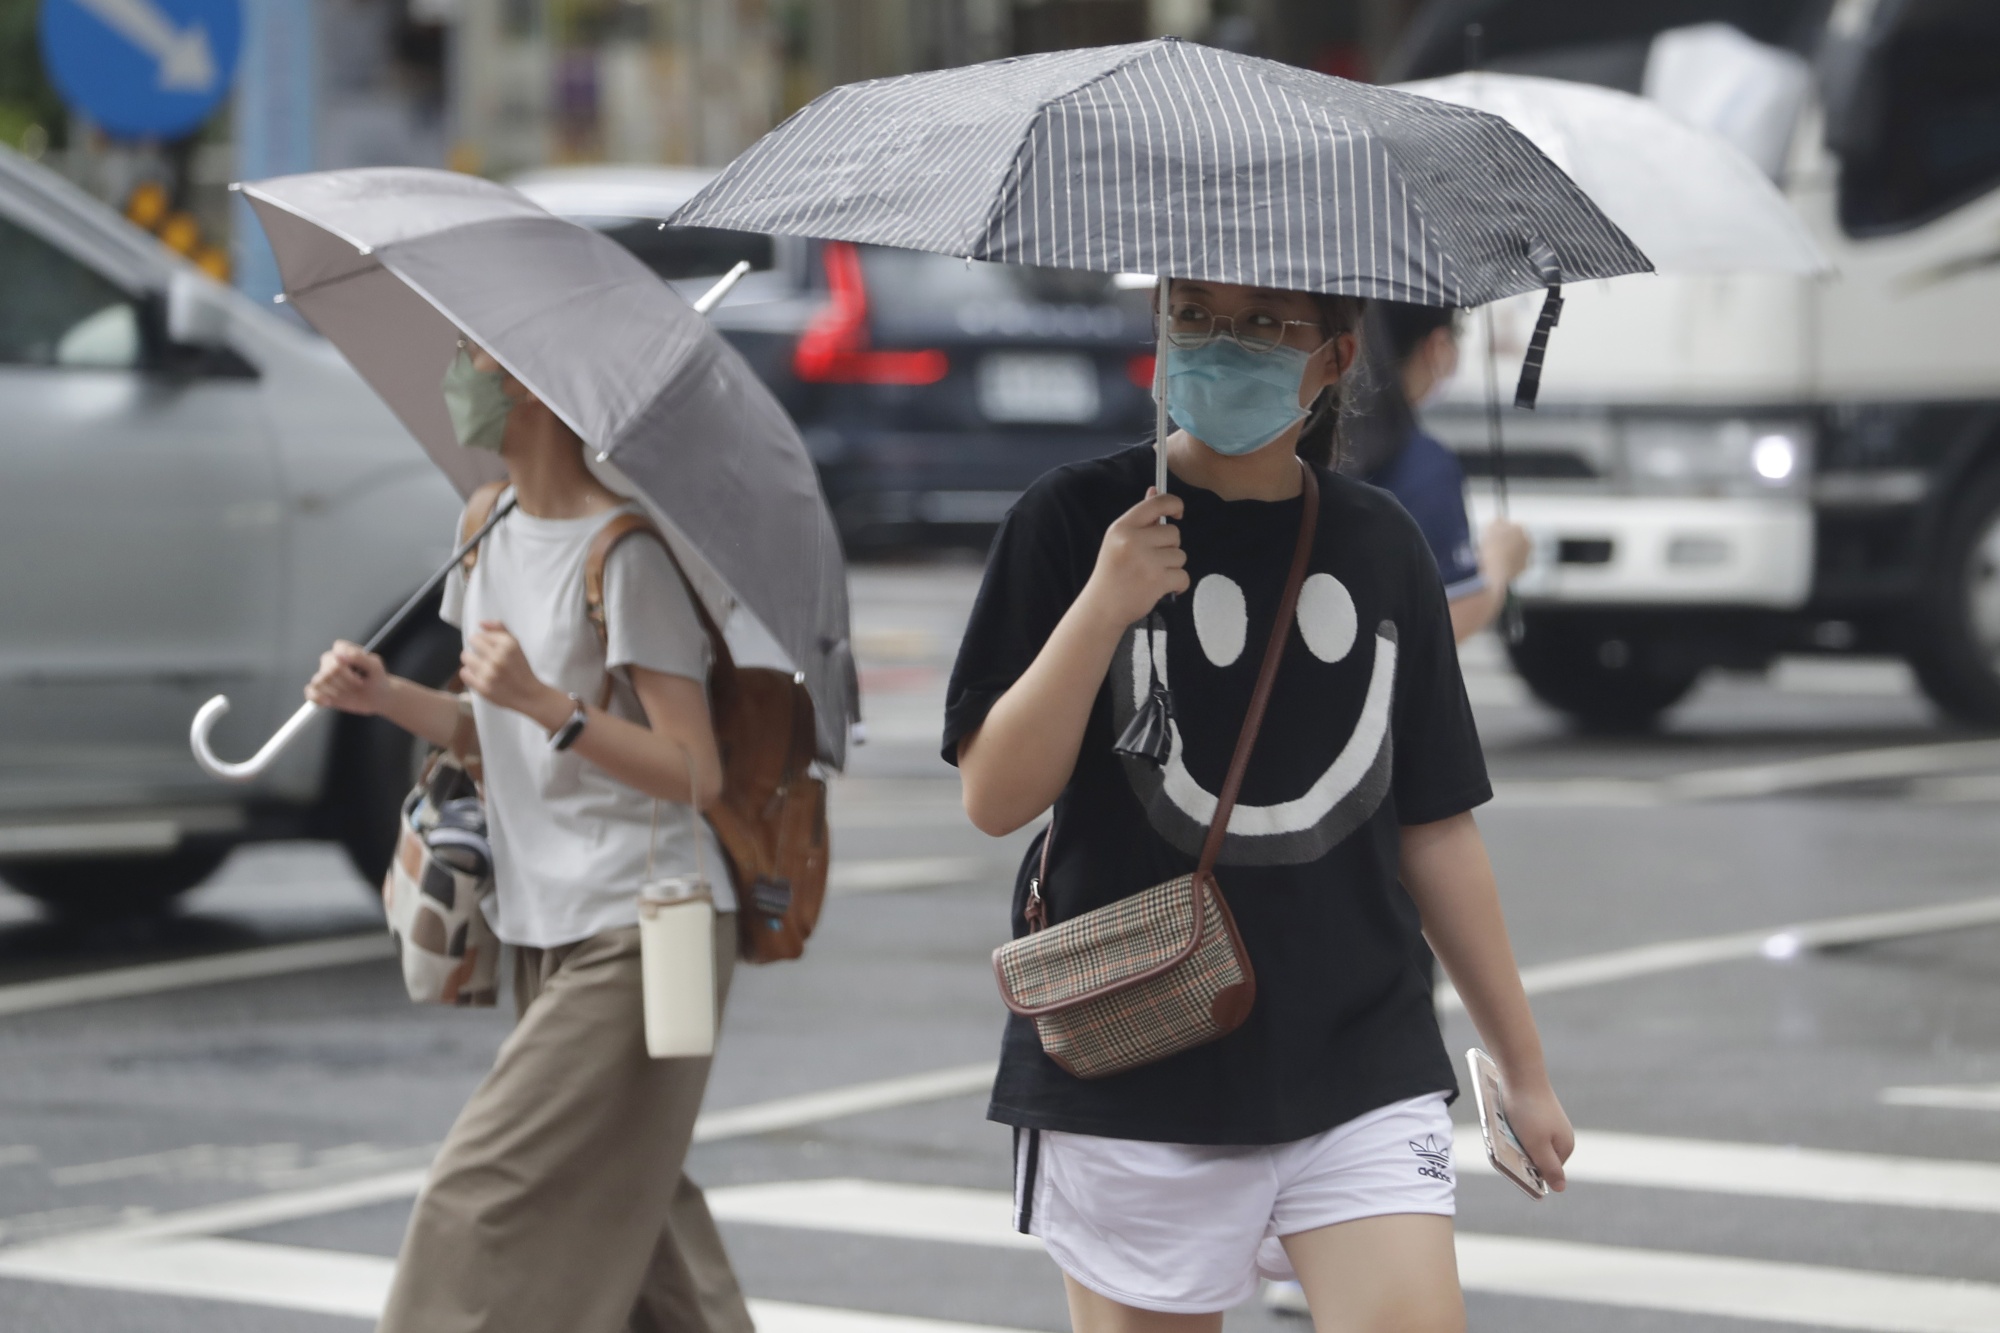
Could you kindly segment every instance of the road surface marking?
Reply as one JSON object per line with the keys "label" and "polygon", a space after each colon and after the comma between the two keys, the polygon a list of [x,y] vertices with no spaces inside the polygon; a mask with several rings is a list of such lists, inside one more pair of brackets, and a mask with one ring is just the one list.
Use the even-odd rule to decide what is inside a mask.
{"label": "road surface marking", "polygon": [[702,1142],[774,1132],[857,1114],[989,1091],[998,1068],[994,1062],[988,1061],[703,1113],[694,1128],[694,1141]]}
{"label": "road surface marking", "polygon": [[1553,807],[1624,808],[1654,807],[1667,803],[1659,783],[1653,780],[1606,778],[1495,781],[1493,785],[1493,806],[1505,808]]}
{"label": "road surface marking", "polygon": [[1845,783],[1901,779],[2000,766],[2000,741],[1987,740],[1866,749],[1780,762],[1682,773],[1659,781],[1668,800],[1692,801],[1756,798]]}
{"label": "road surface marking", "polygon": [[364,1143],[309,1151],[294,1142],[245,1145],[196,1144],[163,1152],[50,1168],[49,1181],[60,1187],[76,1187],[144,1177],[178,1181],[229,1181],[256,1185],[267,1189],[302,1188],[402,1168],[426,1166],[437,1151],[437,1143],[391,1150]]}
{"label": "road surface marking", "polygon": [[[1457,1236],[1461,1284],[1469,1291],[1886,1333],[1988,1333],[2000,1324],[2000,1285],[1781,1262],[1482,1234]],[[202,1238],[146,1243],[70,1240],[0,1251],[0,1277],[222,1300],[367,1318],[378,1314],[394,1268],[389,1259],[258,1242]],[[1009,1196],[1003,1192],[833,1179],[710,1190],[710,1206],[719,1218],[791,1228],[1017,1249],[1040,1244],[1008,1228]],[[934,1333],[967,1326],[827,1312],[820,1307],[769,1307],[753,1301],[752,1312],[766,1332],[834,1333],[878,1327]]]}
{"label": "road surface marking", "polygon": [[1877,1097],[1881,1104],[1944,1109],[2000,1112],[2000,1083],[1979,1085],[1900,1086],[1883,1089]]}
{"label": "road surface marking", "polygon": [[[1924,907],[1848,916],[1685,940],[1658,943],[1521,968],[1522,983],[1530,995],[1551,993],[1701,966],[1760,957],[1782,960],[1815,950],[2000,924],[2000,897],[1985,897]],[[1436,1000],[1442,1012],[1462,1012],[1463,1003],[1449,983],[1440,983]]]}
{"label": "road surface marking", "polygon": [[1505,808],[1548,807],[1640,808],[1667,804],[1762,798],[1864,781],[1930,779],[1922,793],[1938,799],[1988,800],[2000,795],[2000,784],[1987,775],[1956,779],[1944,776],[2000,766],[2000,741],[1989,740],[1864,749],[1785,761],[1691,771],[1659,778],[1592,777],[1495,781],[1494,805]]}
{"label": "road surface marking", "polygon": [[836,860],[829,872],[828,891],[837,894],[887,892],[936,887],[975,882],[983,878],[1012,882],[1011,872],[995,872],[986,860],[973,857],[921,857],[843,862]]}
{"label": "road surface marking", "polygon": [[[386,932],[372,932],[98,971],[0,986],[0,1017],[55,1008],[388,959],[395,957],[394,944]],[[1001,879],[984,860],[967,857],[926,857],[837,863],[830,875],[830,889],[841,894],[905,890],[972,882],[986,876]]]}
{"label": "road surface marking", "polygon": [[394,958],[394,944],[385,930],[310,941],[58,977],[0,987],[0,1016],[266,977]]}
{"label": "road surface marking", "polygon": [[26,1145],[10,1145],[0,1147],[0,1167],[4,1167],[32,1163],[40,1160],[40,1153],[35,1147]]}
{"label": "road surface marking", "polygon": [[2000,1285],[1773,1261],[1489,1235],[1459,1235],[1458,1256],[1461,1286],[1469,1291],[1631,1308],[1885,1333],[1989,1333],[2000,1326]]}
{"label": "road surface marking", "polygon": [[706,1191],[710,1210],[719,1220],[759,1225],[1039,1251],[1042,1241],[1011,1228],[1011,1196],[1001,1191],[949,1187],[890,1184],[851,1177],[724,1187]]}
{"label": "road surface marking", "polygon": [[[1965,1160],[1901,1157],[1800,1147],[1667,1137],[1587,1130],[1578,1132],[1576,1149],[1566,1169],[1572,1181],[1828,1202],[2000,1214],[2000,1164]],[[1484,1150],[1476,1126],[1456,1125],[1454,1150],[1460,1164],[1484,1163]]]}
{"label": "road surface marking", "polygon": [[[427,1168],[419,1166],[355,1180],[287,1190],[140,1219],[67,1237],[65,1243],[128,1243],[225,1234],[416,1197],[426,1179]],[[709,1142],[773,1132],[859,1114],[987,1091],[998,1067],[987,1061],[703,1113],[694,1129],[695,1142]]]}
{"label": "road surface marking", "polygon": [[[370,1320],[379,1318],[393,1277],[394,1261],[382,1257],[275,1244],[221,1239],[190,1239],[159,1243],[120,1245],[54,1245],[0,1252],[0,1276],[91,1288],[222,1301]],[[752,1299],[747,1303],[759,1333],[1017,1333],[988,1326]]]}

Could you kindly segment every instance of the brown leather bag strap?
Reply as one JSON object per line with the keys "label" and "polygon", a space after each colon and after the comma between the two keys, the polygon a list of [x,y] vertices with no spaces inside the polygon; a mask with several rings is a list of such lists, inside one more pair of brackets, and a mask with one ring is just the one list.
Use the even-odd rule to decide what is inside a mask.
{"label": "brown leather bag strap", "polygon": [[[602,651],[608,651],[608,629],[605,606],[605,578],[608,559],[619,543],[636,534],[646,534],[661,545],[687,589],[691,605],[710,642],[712,659],[711,678],[720,678],[735,669],[726,642],[658,528],[644,515],[627,511],[616,515],[598,530],[587,553],[585,567],[586,617]],[[608,669],[598,708],[608,707],[612,692],[612,682]]]}
{"label": "brown leather bag strap", "polygon": [[[1303,506],[1295,548],[1280,603],[1240,733],[1195,872],[1197,882],[1212,874],[1264,715],[1311,556],[1319,509],[1319,488],[1313,468],[1301,460]],[[1055,820],[1053,814],[1043,840],[1038,874],[1031,882],[1026,915],[1031,934],[1048,923],[1042,888],[1046,885]],[[1196,922],[1188,948],[1168,965],[1176,965],[1201,943],[1201,898],[1195,895]]]}
{"label": "brown leather bag strap", "polygon": [[1313,467],[1299,460],[1303,482],[1302,511],[1292,562],[1249,705],[1195,872],[1197,880],[1211,873],[1221,850],[1227,830],[1270,697],[1281,656],[1290,631],[1311,554],[1319,508],[1319,490]]}
{"label": "brown leather bag strap", "polygon": [[[605,603],[605,578],[608,559],[619,543],[628,537],[644,533],[664,543],[654,526],[642,515],[625,511],[613,517],[597,531],[587,552],[585,567],[585,604],[586,618],[602,652],[608,653],[609,642]],[[601,710],[609,707],[613,691],[613,680],[608,664],[597,704]]]}
{"label": "brown leather bag strap", "polygon": [[[482,484],[469,496],[461,519],[459,541],[462,546],[471,540],[485,526],[509,483],[503,480]],[[476,565],[479,549],[475,546],[462,556],[461,565],[464,576],[469,577]]]}

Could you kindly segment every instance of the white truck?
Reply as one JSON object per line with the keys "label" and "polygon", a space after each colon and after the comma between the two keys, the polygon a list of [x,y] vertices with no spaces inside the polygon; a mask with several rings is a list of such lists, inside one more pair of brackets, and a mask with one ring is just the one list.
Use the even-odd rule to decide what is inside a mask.
{"label": "white truck", "polygon": [[[1533,693],[1591,727],[1647,726],[1711,667],[1758,669],[1783,652],[1902,655],[1943,712],[1973,726],[2000,726],[2000,5],[1987,0],[1648,0],[1610,5],[1551,0],[1441,0],[1419,14],[1394,76],[1418,79],[1462,68],[1466,22],[1481,22],[1489,67],[1643,90],[1662,39],[1697,23],[1729,23],[1744,59],[1742,77],[1702,113],[1764,162],[1833,262],[1826,276],[1637,277],[1573,286],[1549,352],[1538,411],[1504,413],[1511,512],[1535,537],[1534,563],[1518,585],[1521,633],[1508,651]],[[1479,517],[1492,513],[1479,317],[1467,319],[1461,374],[1426,419],[1465,459]],[[1500,385],[1509,390],[1537,297],[1495,312]]]}
{"label": "white truck", "polygon": [[[364,874],[378,880],[392,848],[397,807],[414,774],[414,745],[387,723],[323,718],[256,783],[232,787],[201,773],[188,750],[189,719],[207,697],[226,692],[235,704],[215,742],[225,757],[247,756],[300,702],[300,688],[332,637],[365,638],[449,555],[457,498],[417,445],[328,343],[209,280],[61,177],[0,147],[0,878],[64,912],[93,915],[155,907],[204,878],[236,844],[256,838],[314,836],[338,839]],[[394,669],[437,682],[456,668],[458,635],[425,614],[385,648]]]}

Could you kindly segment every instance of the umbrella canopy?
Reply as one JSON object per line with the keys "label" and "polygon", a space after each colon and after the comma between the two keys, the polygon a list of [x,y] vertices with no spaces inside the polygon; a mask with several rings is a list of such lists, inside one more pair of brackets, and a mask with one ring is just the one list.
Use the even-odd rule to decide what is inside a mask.
{"label": "umbrella canopy", "polygon": [[783,233],[913,248],[1007,263],[1130,272],[1452,306],[1474,305],[1538,288],[1649,269],[1645,255],[1525,137],[1494,115],[1167,38],[1133,45],[1065,51],[843,86],[826,93],[759,141],[673,217],[675,223]]}
{"label": "umbrella canopy", "polygon": [[1615,90],[1568,81],[1526,76],[1476,72],[1398,85],[1398,90],[1502,116],[1559,166],[1641,248],[1663,274],[1756,271],[1810,274],[1830,267],[1803,221],[1756,164],[1727,140],[1683,122],[1657,103]]}
{"label": "umbrella canopy", "polygon": [[742,359],[670,288],[613,240],[550,215],[510,188],[443,171],[395,168],[322,172],[271,179],[242,187],[270,239],[292,305],[343,352],[463,494],[503,472],[497,457],[458,445],[440,387],[463,330],[582,437],[591,469],[612,489],[642,500],[741,663],[800,671],[815,702],[821,757],[838,766],[858,710],[843,557],[811,463],[792,422]]}

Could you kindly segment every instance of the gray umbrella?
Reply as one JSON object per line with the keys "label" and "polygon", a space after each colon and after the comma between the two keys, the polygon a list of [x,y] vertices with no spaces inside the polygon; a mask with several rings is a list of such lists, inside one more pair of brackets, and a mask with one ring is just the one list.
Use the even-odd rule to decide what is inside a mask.
{"label": "gray umbrella", "polygon": [[277,178],[242,187],[272,243],[290,303],[355,365],[463,494],[502,473],[497,457],[458,445],[440,388],[462,329],[582,437],[592,469],[614,490],[642,500],[741,664],[800,671],[815,703],[822,759],[839,766],[858,709],[843,556],[812,465],[792,422],[743,360],[696,311],[621,246],[598,233],[554,217],[506,186],[443,171],[398,168],[333,171]]}

